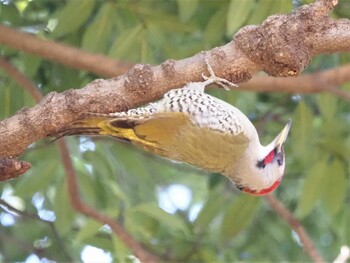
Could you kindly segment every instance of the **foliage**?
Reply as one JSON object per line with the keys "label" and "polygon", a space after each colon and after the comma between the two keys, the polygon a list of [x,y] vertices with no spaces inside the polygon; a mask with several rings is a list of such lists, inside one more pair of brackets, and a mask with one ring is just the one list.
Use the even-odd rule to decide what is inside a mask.
{"label": "foliage", "polygon": [[[234,261],[275,261],[279,260],[302,261],[307,260],[295,235],[287,224],[272,212],[263,199],[238,193],[224,177],[207,174],[185,164],[172,163],[139,150],[129,145],[107,139],[76,138],[68,138],[72,158],[79,178],[80,190],[84,200],[100,210],[124,223],[129,232],[150,250],[166,259],[191,262]],[[33,33],[40,37],[79,47],[88,51],[102,53],[119,60],[132,62],[157,64],[169,58],[184,58],[200,51],[224,44],[243,25],[261,23],[268,15],[292,11],[292,1],[256,0],[239,1],[181,0],[164,1],[156,0],[141,1],[93,0],[49,1],[9,0],[0,2],[0,22]],[[291,135],[286,144],[287,170],[283,183],[275,192],[276,196],[297,215],[327,260],[334,259],[341,245],[350,243],[349,181],[350,165],[350,107],[348,102],[328,94],[312,95],[262,94],[233,91],[212,90],[212,94],[235,105],[248,115],[257,126],[263,142],[267,143],[276,135],[290,117],[293,121]],[[47,141],[40,141],[30,146],[23,158],[33,164],[32,170],[20,178],[0,185],[1,198],[26,213],[22,215],[11,214],[4,206],[0,212],[0,261],[23,261],[33,254],[56,261],[78,261],[87,245],[98,247],[109,253],[114,260],[122,262],[130,261],[128,249],[106,227],[75,212],[70,205],[65,184],[64,171],[55,146]],[[43,93],[81,87],[95,78],[92,74],[75,70],[5,47],[0,47],[1,55],[8,58],[26,75],[35,82]],[[10,78],[0,71],[0,120],[9,116],[24,106],[34,106],[34,100]],[[334,54],[316,58],[307,70],[311,72],[333,67],[349,62],[349,55]],[[334,13],[349,17],[349,9],[340,8]],[[40,220],[36,220],[26,214],[37,215]]]}

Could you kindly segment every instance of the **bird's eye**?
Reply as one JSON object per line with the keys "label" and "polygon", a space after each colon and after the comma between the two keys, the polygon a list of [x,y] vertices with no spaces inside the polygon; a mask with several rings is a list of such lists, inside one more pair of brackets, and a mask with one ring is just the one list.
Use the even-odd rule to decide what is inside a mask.
{"label": "bird's eye", "polygon": [[281,166],[282,166],[283,162],[283,160],[279,158],[277,160],[278,165]]}
{"label": "bird's eye", "polygon": [[276,158],[277,164],[280,166],[284,165],[283,164],[284,159],[284,155],[283,150],[281,152],[277,153]]}

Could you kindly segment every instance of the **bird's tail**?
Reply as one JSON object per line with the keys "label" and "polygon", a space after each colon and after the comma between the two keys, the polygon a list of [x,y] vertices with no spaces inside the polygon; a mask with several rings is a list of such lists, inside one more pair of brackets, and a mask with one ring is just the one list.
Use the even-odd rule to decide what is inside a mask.
{"label": "bird's tail", "polygon": [[[129,141],[126,131],[132,127],[119,127],[119,129],[116,127],[111,127],[110,122],[115,122],[117,118],[113,116],[106,114],[84,113],[81,117],[67,126],[51,135],[51,136],[55,137],[55,141],[56,140],[65,136],[78,135],[109,135],[124,140]],[[120,122],[124,121],[121,117]]]}

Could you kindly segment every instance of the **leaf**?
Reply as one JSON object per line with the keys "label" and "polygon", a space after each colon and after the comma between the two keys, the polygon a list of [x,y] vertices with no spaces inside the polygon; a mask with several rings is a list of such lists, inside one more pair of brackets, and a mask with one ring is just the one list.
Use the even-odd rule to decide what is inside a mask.
{"label": "leaf", "polygon": [[72,225],[74,222],[75,213],[71,205],[71,204],[67,191],[65,180],[61,179],[59,183],[56,184],[55,194],[52,203],[53,201],[53,207],[56,215],[55,226],[61,235],[63,235],[67,233],[71,230]]}
{"label": "leaf", "polygon": [[339,241],[343,244],[349,244],[350,242],[350,223],[349,225],[350,211],[347,209],[342,209],[333,220],[331,226],[333,230],[337,235],[339,237]]}
{"label": "leaf", "polygon": [[272,0],[273,4],[271,7],[270,11],[269,9],[269,14],[286,13],[290,12],[293,8],[293,2],[291,1],[278,1]]}
{"label": "leaf", "polygon": [[35,76],[36,73],[39,68],[42,61],[42,60],[40,57],[25,53],[23,55],[23,60],[24,66],[26,70],[26,74],[29,76]]}
{"label": "leaf", "polygon": [[331,215],[336,215],[340,210],[344,204],[346,194],[347,182],[345,176],[345,171],[343,165],[339,160],[335,160],[331,165],[327,166],[326,177],[327,177],[326,188],[324,192],[323,198],[322,200],[324,205]]}
{"label": "leaf", "polygon": [[28,171],[27,175],[22,177],[21,179],[16,185],[14,190],[16,195],[23,197],[31,197],[35,193],[41,191],[45,191],[50,183],[54,180],[56,175],[57,175],[58,161],[54,159],[49,160],[45,160],[41,163],[39,162]]}
{"label": "leaf", "polygon": [[326,174],[327,167],[326,160],[322,160],[314,164],[309,170],[306,174],[307,176],[304,183],[302,187],[301,194],[300,196],[296,213],[299,218],[303,218],[309,214],[323,195],[323,191],[324,192],[327,185],[327,172]]}
{"label": "leaf", "polygon": [[336,113],[337,105],[337,98],[334,96],[326,93],[322,93],[317,96],[317,100],[318,108],[321,113],[325,118],[327,120],[332,119]]}
{"label": "leaf", "polygon": [[115,199],[116,198],[120,201],[122,201],[128,205],[128,201],[127,197],[118,184],[118,183],[119,182],[106,179],[107,180],[103,180],[104,185],[106,189],[110,189],[109,190]]}
{"label": "leaf", "polygon": [[226,34],[228,37],[232,37],[232,36],[245,22],[248,18],[250,14],[255,3],[253,0],[231,0],[230,3],[227,14],[226,29]]}
{"label": "leaf", "polygon": [[195,12],[198,6],[198,0],[177,0],[178,9],[180,20],[183,22],[187,22],[192,16]]}
{"label": "leaf", "polygon": [[207,230],[210,224],[214,219],[218,217],[222,208],[225,204],[224,200],[222,195],[216,193],[212,195],[211,195],[209,199],[204,205],[195,221],[194,222],[194,230],[196,233],[200,233]]}
{"label": "leaf", "polygon": [[56,38],[76,31],[84,24],[90,15],[93,10],[94,5],[96,1],[90,0],[72,0],[67,2],[67,3],[63,8],[52,15],[53,19],[57,19],[58,24],[52,33],[52,36]]}
{"label": "leaf", "polygon": [[204,32],[204,39],[209,43],[218,43],[221,41],[223,34],[222,30],[219,29],[224,28],[226,19],[225,20],[225,15],[227,11],[227,8],[228,7],[224,6],[221,8],[212,15],[208,22]]}
{"label": "leaf", "polygon": [[129,251],[125,244],[120,240],[118,236],[114,235],[112,235],[113,249],[115,259],[116,258],[115,262],[124,263],[130,262],[130,261],[126,259],[124,255],[127,255]]}
{"label": "leaf", "polygon": [[311,142],[313,138],[313,115],[310,108],[306,104],[303,100],[300,102],[293,119],[292,131],[291,136],[294,143],[292,150],[294,151],[294,155],[302,162],[308,166],[311,161],[311,157],[315,156],[315,153],[311,154],[312,147],[310,147]]}
{"label": "leaf", "polygon": [[127,54],[131,49],[133,53],[140,53],[140,48],[139,46],[137,50],[132,50],[133,46],[134,48],[138,42],[137,40],[141,33],[144,27],[140,24],[138,24],[132,28],[128,29],[127,29],[118,36],[112,45],[109,51],[109,55],[112,57],[117,58],[123,58],[123,56],[127,56]]}
{"label": "leaf", "polygon": [[250,224],[257,210],[261,198],[246,194],[242,194],[239,198],[232,202],[232,203],[228,208],[226,213],[224,216],[221,227],[221,238],[223,242],[226,242],[233,238]]}
{"label": "leaf", "polygon": [[245,23],[249,25],[255,24],[259,24],[265,20],[272,12],[271,11],[274,5],[275,6],[279,4],[274,0],[261,0],[255,5],[252,13],[249,18],[249,20]]}
{"label": "leaf", "polygon": [[108,40],[112,34],[113,26],[113,20],[115,15],[116,5],[110,2],[106,2],[106,3],[102,5],[93,21],[89,26],[85,32],[82,41],[82,48],[88,50],[88,51],[104,53],[107,46]]}
{"label": "leaf", "polygon": [[185,233],[186,233],[188,232],[188,228],[184,221],[179,217],[177,215],[173,215],[169,214],[160,208],[156,205],[154,204],[149,203],[145,204],[142,204],[132,209],[133,213],[140,213],[144,215],[146,215],[156,220],[160,223],[165,225],[170,229],[171,229],[175,231],[181,231]]}
{"label": "leaf", "polygon": [[96,235],[99,231],[103,224],[94,220],[90,219],[91,220],[88,220],[84,226],[85,227],[80,228],[75,238],[76,241],[78,242],[82,242],[89,238],[90,238]]}

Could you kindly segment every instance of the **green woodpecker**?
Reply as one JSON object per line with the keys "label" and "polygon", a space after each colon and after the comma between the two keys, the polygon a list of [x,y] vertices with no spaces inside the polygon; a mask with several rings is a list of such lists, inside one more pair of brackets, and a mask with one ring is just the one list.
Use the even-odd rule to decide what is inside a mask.
{"label": "green woodpecker", "polygon": [[240,110],[221,100],[204,93],[205,87],[215,82],[227,89],[227,84],[234,85],[226,80],[215,76],[210,66],[208,66],[211,77],[202,76],[206,81],[187,83],[184,87],[167,92],[161,100],[143,107],[122,112],[107,114],[99,114],[87,113],[54,136],[59,137],[69,135],[106,135],[130,142],[148,151],[169,159],[188,163],[210,172],[221,173],[227,177],[242,191],[255,195],[265,195],[277,188],[281,181],[285,170],[285,164],[284,143],[286,139],[291,125],[291,120],[271,143],[266,146],[261,145],[255,128],[250,121]]}

